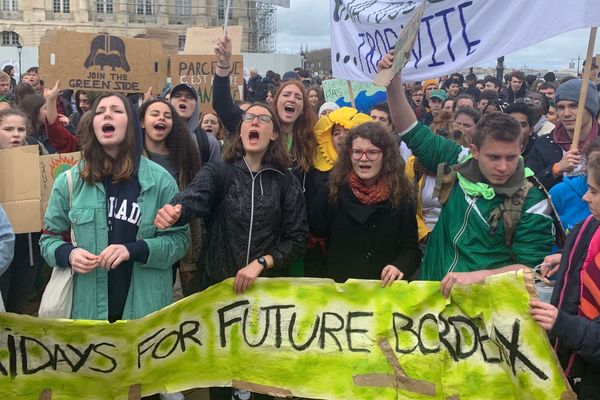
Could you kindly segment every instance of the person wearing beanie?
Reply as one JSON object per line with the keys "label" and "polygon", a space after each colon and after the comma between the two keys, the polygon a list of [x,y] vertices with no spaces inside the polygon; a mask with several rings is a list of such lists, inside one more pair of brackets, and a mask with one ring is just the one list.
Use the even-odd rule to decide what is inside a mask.
{"label": "person wearing beanie", "polygon": [[555,99],[558,121],[555,127],[550,134],[541,136],[535,143],[526,161],[527,166],[534,171],[539,181],[548,189],[562,180],[563,176],[573,176],[582,174],[584,161],[582,157],[583,152],[589,143],[598,137],[598,123],[595,118],[600,108],[597,88],[592,82],[588,82],[588,88],[585,101],[585,107],[582,117],[581,133],[577,148],[571,150],[571,146],[575,128],[579,98],[582,85],[582,79],[572,79],[560,85],[556,91]]}
{"label": "person wearing beanie", "polygon": [[339,105],[334,102],[326,102],[319,107],[319,112],[318,116],[319,118],[323,117],[327,115],[331,112],[340,109]]}

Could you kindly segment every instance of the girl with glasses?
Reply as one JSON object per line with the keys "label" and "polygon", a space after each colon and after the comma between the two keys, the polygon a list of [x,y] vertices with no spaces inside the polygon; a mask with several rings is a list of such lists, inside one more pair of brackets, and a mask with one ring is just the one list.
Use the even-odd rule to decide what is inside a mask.
{"label": "girl with glasses", "polygon": [[322,188],[317,195],[309,221],[313,234],[327,238],[327,262],[325,276],[341,283],[351,278],[362,279],[380,279],[383,286],[390,285],[394,280],[410,278],[418,268],[421,255],[418,244],[415,210],[410,185],[404,174],[404,165],[394,138],[378,123],[368,122],[351,128],[330,177],[329,185]]}
{"label": "girl with glasses", "polygon": [[[242,116],[235,139],[224,151],[224,163],[208,163],[202,167],[190,186],[159,211],[154,224],[160,229],[183,224],[195,218],[205,217],[207,232],[202,262],[204,267],[206,287],[234,276],[233,289],[236,293],[243,294],[258,277],[289,276],[289,266],[305,253],[308,234],[304,199],[300,184],[288,169],[290,162],[279,122],[273,110],[265,104],[253,103]],[[232,388],[210,388],[209,395],[211,400],[232,399]],[[254,399],[268,397],[255,395]]]}

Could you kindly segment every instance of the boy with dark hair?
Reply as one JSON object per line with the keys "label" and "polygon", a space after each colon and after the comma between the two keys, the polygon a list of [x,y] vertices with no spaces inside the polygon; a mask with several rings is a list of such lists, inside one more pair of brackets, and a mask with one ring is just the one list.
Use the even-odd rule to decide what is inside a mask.
{"label": "boy with dark hair", "polygon": [[502,91],[501,96],[505,98],[508,103],[514,103],[517,99],[522,98],[526,96],[528,92],[525,83],[525,74],[521,71],[511,71],[510,78],[508,86]]}
{"label": "boy with dark hair", "polygon": [[520,124],[522,137],[522,151],[521,155],[524,157],[528,155],[531,150],[538,135],[533,134],[533,127],[536,121],[535,114],[532,108],[524,102],[519,102],[509,105],[504,112],[512,117]]}
{"label": "boy with dark hair", "polygon": [[[403,140],[427,170],[438,173],[439,191],[438,198],[443,207],[437,224],[431,233],[423,261],[421,280],[441,280],[443,293],[447,296],[454,284],[481,282],[488,276],[498,273],[538,265],[549,252],[554,241],[553,220],[550,216],[550,203],[544,192],[529,180],[521,155],[521,127],[514,119],[507,115],[499,113],[484,115],[477,125],[470,151],[451,141],[432,133],[430,129],[417,121],[406,99],[399,75],[386,88],[393,122]],[[387,54],[380,63],[380,68],[390,68],[393,62],[393,55]]]}

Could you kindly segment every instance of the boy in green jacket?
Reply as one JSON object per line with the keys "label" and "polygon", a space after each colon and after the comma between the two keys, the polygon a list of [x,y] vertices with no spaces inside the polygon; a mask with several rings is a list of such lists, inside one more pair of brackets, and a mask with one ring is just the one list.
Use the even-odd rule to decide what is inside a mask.
{"label": "boy in green jacket", "polygon": [[[438,165],[442,163],[452,167],[456,178],[448,180],[450,185],[438,222],[429,237],[422,266],[421,280],[441,280],[443,293],[447,296],[454,283],[465,284],[479,282],[489,275],[538,265],[549,252],[554,242],[555,231],[551,214],[551,205],[544,192],[534,185],[527,186],[528,179],[533,173],[525,168],[521,155],[521,138],[520,125],[510,116],[500,113],[492,113],[484,116],[477,125],[472,144],[468,149],[433,133],[428,127],[418,122],[407,100],[398,74],[386,89],[393,123],[403,140],[416,156],[424,167],[433,172],[438,171]],[[518,199],[522,193],[520,213],[507,235],[508,214],[504,215],[506,200]],[[390,68],[394,57],[389,54],[380,63],[380,68]]]}

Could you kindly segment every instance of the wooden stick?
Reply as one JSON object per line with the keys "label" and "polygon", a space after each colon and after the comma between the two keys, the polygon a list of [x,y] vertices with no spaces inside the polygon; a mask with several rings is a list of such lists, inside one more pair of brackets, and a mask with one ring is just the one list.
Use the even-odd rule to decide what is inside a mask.
{"label": "wooden stick", "polygon": [[571,150],[578,148],[582,125],[582,117],[584,112],[586,112],[585,105],[588,87],[588,83],[590,79],[592,63],[592,55],[594,48],[597,31],[597,27],[591,27],[586,58],[582,80],[582,84],[579,99],[574,133],[571,148]]}
{"label": "wooden stick", "polygon": [[52,398],[52,390],[50,389],[43,389],[39,396],[39,400],[51,400]]}
{"label": "wooden stick", "polygon": [[350,80],[347,80],[347,85],[349,93],[350,100],[352,108],[356,108],[355,102],[354,95],[351,82]]}
{"label": "wooden stick", "polygon": [[131,385],[129,388],[128,396],[128,400],[140,400],[141,398],[141,384],[137,384],[135,385]]}

